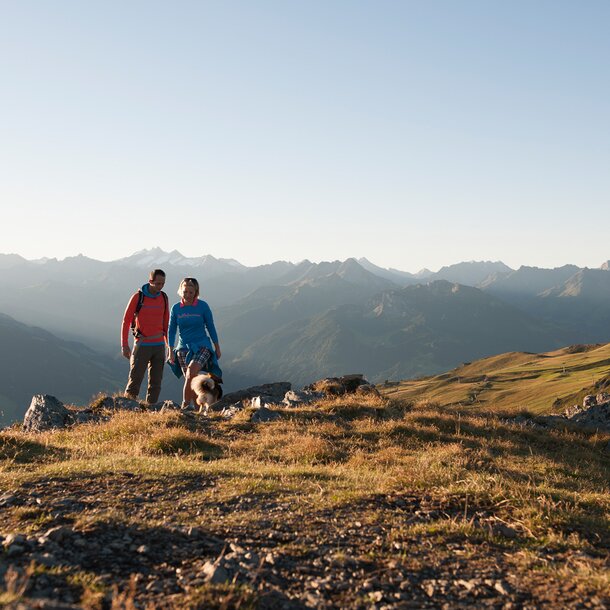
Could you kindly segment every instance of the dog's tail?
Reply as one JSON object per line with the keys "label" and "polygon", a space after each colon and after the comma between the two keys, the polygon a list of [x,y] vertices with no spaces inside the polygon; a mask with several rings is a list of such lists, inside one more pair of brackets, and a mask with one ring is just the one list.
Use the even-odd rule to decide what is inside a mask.
{"label": "dog's tail", "polygon": [[216,384],[214,380],[207,376],[201,375],[197,375],[192,379],[191,383],[191,387],[194,392],[198,395],[213,391]]}

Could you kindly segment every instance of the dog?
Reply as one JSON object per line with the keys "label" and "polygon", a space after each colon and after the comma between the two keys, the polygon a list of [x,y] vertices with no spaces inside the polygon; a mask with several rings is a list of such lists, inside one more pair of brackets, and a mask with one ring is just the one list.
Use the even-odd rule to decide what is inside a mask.
{"label": "dog", "polygon": [[201,372],[191,380],[191,388],[197,396],[196,401],[199,406],[199,413],[207,413],[209,408],[215,403],[222,398],[223,393],[221,385],[222,381],[214,376],[206,372]]}

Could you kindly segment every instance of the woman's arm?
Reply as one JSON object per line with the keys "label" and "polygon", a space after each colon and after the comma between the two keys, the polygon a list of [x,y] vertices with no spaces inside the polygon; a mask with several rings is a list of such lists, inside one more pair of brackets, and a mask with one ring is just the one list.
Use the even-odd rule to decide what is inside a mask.
{"label": "woman's arm", "polygon": [[173,363],[174,356],[173,353],[173,349],[175,342],[177,330],[177,320],[175,312],[175,304],[171,309],[169,321],[168,333],[167,356],[168,360]]}
{"label": "woman's arm", "polygon": [[204,313],[203,311],[204,324],[211,338],[214,345],[217,359],[220,359],[221,355],[221,350],[220,348],[218,335],[215,326],[212,313],[209,305],[205,302]]}

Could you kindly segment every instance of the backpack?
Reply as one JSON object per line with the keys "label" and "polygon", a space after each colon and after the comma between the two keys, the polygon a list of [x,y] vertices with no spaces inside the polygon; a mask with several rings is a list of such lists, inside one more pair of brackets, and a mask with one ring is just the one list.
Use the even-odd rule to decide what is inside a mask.
{"label": "backpack", "polygon": [[[136,327],[136,321],[138,314],[142,307],[145,295],[142,290],[138,290],[138,301],[131,324],[131,331],[135,339],[141,336],[141,332]],[[161,291],[163,297],[165,309],[164,310],[164,317],[168,307],[168,298],[165,292]]]}

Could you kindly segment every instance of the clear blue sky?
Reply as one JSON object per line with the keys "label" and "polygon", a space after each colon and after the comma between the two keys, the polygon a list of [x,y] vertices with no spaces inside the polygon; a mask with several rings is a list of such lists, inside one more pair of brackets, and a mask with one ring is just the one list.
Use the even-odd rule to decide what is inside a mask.
{"label": "clear blue sky", "polygon": [[411,271],[466,260],[502,260],[510,265],[558,266],[567,262],[596,267],[610,256],[610,1],[355,1],[66,1],[0,0],[0,252],[16,252],[28,258],[82,254],[108,261],[154,245],[193,256],[233,257],[250,266],[275,260],[323,260],[365,256],[378,264]]}

